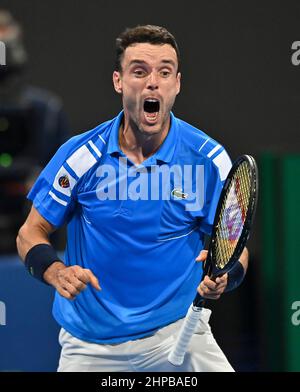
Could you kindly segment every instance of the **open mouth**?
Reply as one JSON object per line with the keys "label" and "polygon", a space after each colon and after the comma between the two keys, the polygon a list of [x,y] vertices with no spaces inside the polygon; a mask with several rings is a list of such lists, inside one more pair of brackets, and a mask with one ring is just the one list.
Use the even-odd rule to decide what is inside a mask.
{"label": "open mouth", "polygon": [[154,98],[146,98],[144,102],[144,112],[146,120],[151,123],[155,123],[158,117],[159,112],[160,108],[160,101]]}
{"label": "open mouth", "polygon": [[145,99],[144,106],[144,111],[148,113],[154,113],[159,112],[159,101],[157,99],[153,99],[147,98],[149,99]]}
{"label": "open mouth", "polygon": [[160,102],[158,100],[154,99],[146,99],[144,102],[144,111],[148,113],[154,113],[159,112],[160,104]]}

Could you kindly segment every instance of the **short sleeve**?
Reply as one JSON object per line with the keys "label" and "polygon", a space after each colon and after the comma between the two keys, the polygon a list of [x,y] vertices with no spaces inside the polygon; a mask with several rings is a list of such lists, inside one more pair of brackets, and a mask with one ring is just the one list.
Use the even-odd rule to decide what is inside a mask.
{"label": "short sleeve", "polygon": [[217,206],[224,183],[231,168],[232,164],[231,160],[225,149],[222,148],[219,153],[212,159],[208,161],[204,175],[205,191],[204,200],[204,204],[202,209],[199,214],[200,230],[206,234],[211,235],[215,214]]}
{"label": "short sleeve", "polygon": [[76,204],[76,188],[78,178],[68,163],[68,161],[70,154],[70,149],[72,152],[72,138],[70,141],[61,146],[54,156],[40,174],[29,193],[27,197],[32,201],[34,206],[45,219],[54,226],[58,227],[62,225],[68,220],[74,209]]}

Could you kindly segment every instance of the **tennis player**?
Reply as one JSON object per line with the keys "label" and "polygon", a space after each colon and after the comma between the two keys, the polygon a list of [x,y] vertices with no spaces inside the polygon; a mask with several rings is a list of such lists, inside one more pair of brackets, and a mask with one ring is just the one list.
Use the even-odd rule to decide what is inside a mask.
{"label": "tennis player", "polygon": [[[204,310],[182,366],[174,367],[166,359],[197,289],[204,298],[217,299],[225,292],[239,286],[245,274],[248,260],[247,250],[243,252],[240,262],[234,271],[212,281],[206,276],[200,285],[203,267],[201,261],[205,260],[204,237],[210,234],[217,202],[225,179],[231,167],[230,158],[222,146],[203,132],[176,117],[171,111],[181,83],[179,50],[174,37],[163,27],[148,25],[125,30],[116,40],[116,62],[113,80],[115,90],[122,98],[123,110],[114,118],[83,134],[73,137],[60,148],[40,175],[28,196],[33,203],[32,209],[17,238],[18,251],[31,275],[56,288],[53,315],[61,327],[59,340],[62,348],[58,371],[234,371],[213,337],[209,324],[210,310]],[[49,234],[67,222],[67,242],[64,262],[59,259],[49,240]]]}

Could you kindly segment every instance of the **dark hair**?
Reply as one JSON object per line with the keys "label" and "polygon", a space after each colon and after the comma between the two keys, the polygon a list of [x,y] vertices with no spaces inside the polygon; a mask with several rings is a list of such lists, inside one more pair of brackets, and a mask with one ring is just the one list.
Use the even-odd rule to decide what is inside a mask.
{"label": "dark hair", "polygon": [[115,69],[120,72],[122,71],[121,62],[123,58],[124,52],[127,47],[136,43],[150,43],[156,45],[170,44],[175,50],[177,55],[178,64],[178,68],[177,72],[179,72],[180,56],[179,49],[176,41],[174,37],[168,30],[163,27],[152,25],[139,25],[132,28],[128,28],[120,34],[116,41],[116,50]]}

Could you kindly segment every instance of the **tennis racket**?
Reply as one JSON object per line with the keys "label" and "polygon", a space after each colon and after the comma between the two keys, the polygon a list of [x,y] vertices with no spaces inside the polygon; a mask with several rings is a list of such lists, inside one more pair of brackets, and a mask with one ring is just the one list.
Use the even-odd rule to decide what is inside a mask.
{"label": "tennis racket", "polygon": [[[244,154],[235,161],[226,179],[217,205],[207,257],[204,263],[202,281],[207,274],[213,280],[218,276],[228,273],[237,263],[242,252],[249,237],[257,203],[258,193],[258,172],[256,163],[253,157]],[[202,310],[205,300],[198,292],[188,311],[174,346],[167,359],[174,365],[178,366],[183,363],[185,353],[190,340],[194,332]]]}

